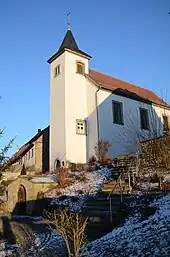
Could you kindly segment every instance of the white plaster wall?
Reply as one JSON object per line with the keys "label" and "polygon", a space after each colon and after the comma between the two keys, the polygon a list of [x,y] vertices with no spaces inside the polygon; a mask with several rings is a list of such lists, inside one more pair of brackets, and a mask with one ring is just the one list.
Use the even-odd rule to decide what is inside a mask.
{"label": "white plaster wall", "polygon": [[91,82],[87,79],[86,82],[87,100],[87,142],[86,140],[87,148],[87,160],[93,155],[95,155],[94,147],[98,141],[98,136],[97,119],[96,102],[95,98],[96,96],[96,92],[98,89],[98,87],[96,86]]}
{"label": "white plaster wall", "polygon": [[161,122],[163,122],[163,115],[164,115],[169,117],[169,128],[170,126],[170,109],[169,109],[162,107],[161,107],[157,105],[153,105],[153,109],[154,109],[158,117],[159,116],[161,118]]}
{"label": "white plaster wall", "polygon": [[[64,53],[60,56],[50,64],[50,170],[54,170],[54,163],[57,158],[61,160],[65,159],[66,154],[65,133],[65,53]],[[54,78],[54,70],[58,64],[59,66],[60,64],[60,75]]]}
{"label": "white plaster wall", "polygon": [[[110,157],[114,157],[118,155],[134,153],[138,147],[137,143],[139,139],[147,139],[153,135],[153,129],[156,125],[158,129],[157,131],[158,137],[162,132],[162,123],[161,121],[162,117],[163,109],[159,107],[152,107],[151,105],[143,103],[123,97],[112,94],[108,91],[102,90],[98,92],[99,108],[99,112],[100,134],[100,139],[108,140],[112,146],[109,153]],[[123,103],[123,107],[124,125],[120,125],[113,123],[112,100],[118,101]],[[140,129],[140,116],[139,107],[143,108],[148,109],[149,113],[150,129],[149,131]]]}
{"label": "white plaster wall", "polygon": [[85,65],[85,73],[88,73],[88,60],[85,58],[72,53],[66,51],[65,54],[65,111],[66,145],[66,160],[77,163],[85,163],[87,159],[86,152],[86,142],[87,138],[86,135],[82,135],[76,134],[76,119],[87,119],[87,111],[86,88],[86,80],[85,76],[76,72],[77,69],[76,62],[79,61],[83,62]]}

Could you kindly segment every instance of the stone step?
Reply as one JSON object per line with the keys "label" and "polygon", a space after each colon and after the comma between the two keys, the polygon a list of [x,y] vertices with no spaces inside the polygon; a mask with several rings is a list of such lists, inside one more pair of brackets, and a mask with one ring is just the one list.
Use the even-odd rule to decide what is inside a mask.
{"label": "stone step", "polygon": [[112,204],[112,205],[119,206],[121,203],[121,198],[120,198],[116,200],[112,199],[112,196],[109,200],[105,201],[100,201],[92,202],[88,202],[88,201],[84,203],[84,206],[108,206],[110,203],[111,200]]}
{"label": "stone step", "polygon": [[[120,193],[121,189],[119,188],[114,188],[108,185],[106,186],[105,186],[101,189],[103,190],[107,189],[114,192],[115,190],[116,192],[119,191]],[[125,189],[129,189],[129,187],[127,186],[122,186],[122,190]]]}
{"label": "stone step", "polygon": [[[109,181],[104,183],[104,185],[110,184],[119,186],[120,185],[120,182],[118,182],[117,184],[115,180],[111,180]],[[121,183],[123,184],[127,184],[129,182],[123,181]]]}
{"label": "stone step", "polygon": [[[120,196],[121,191],[119,190],[114,190],[113,193],[111,188],[104,188],[103,187],[102,192],[106,192],[111,193],[112,191],[112,194],[119,194]],[[128,192],[129,190],[129,188],[125,188],[121,190],[123,190],[123,192]]]}
{"label": "stone step", "polygon": [[[107,198],[109,194],[101,191],[98,195],[98,198]],[[116,194],[112,194],[112,197],[118,198],[119,196]],[[129,194],[125,194],[125,192],[123,195],[124,197],[129,198]],[[95,199],[97,198],[92,198]]]}
{"label": "stone step", "polygon": [[[100,204],[105,204],[109,203],[109,199],[105,197],[106,198],[101,198],[103,199],[99,198],[94,200],[95,199],[92,200],[90,199],[85,202],[85,203]],[[112,193],[112,202],[119,203],[120,201],[120,197],[121,199],[120,195],[117,197],[115,197]],[[109,197],[108,195],[107,197]]]}
{"label": "stone step", "polygon": [[[108,217],[110,215],[110,211],[109,210],[105,211],[107,210],[99,210],[101,211],[97,210],[99,211],[95,210],[83,210],[82,213],[83,216],[88,217]],[[112,216],[115,217],[116,217],[117,211],[112,210]]]}
{"label": "stone step", "polygon": [[[105,211],[109,211],[110,210],[110,206],[109,205],[107,206],[86,206],[83,208],[83,212],[94,211],[98,212],[99,210],[99,212],[102,211],[100,212]],[[111,207],[113,211],[119,211],[121,207],[120,205],[118,206],[116,206],[112,205]]]}
{"label": "stone step", "polygon": [[[94,203],[88,202],[87,201],[84,205],[84,207],[92,207],[93,208],[94,207],[95,208],[104,206],[102,207],[106,207],[110,205],[110,201],[106,201],[108,202],[102,202],[100,203],[96,202],[98,203],[92,202]],[[111,200],[112,206],[116,206],[114,207],[122,205],[121,204],[121,198],[119,202],[117,200],[116,202],[112,201],[112,198]]]}

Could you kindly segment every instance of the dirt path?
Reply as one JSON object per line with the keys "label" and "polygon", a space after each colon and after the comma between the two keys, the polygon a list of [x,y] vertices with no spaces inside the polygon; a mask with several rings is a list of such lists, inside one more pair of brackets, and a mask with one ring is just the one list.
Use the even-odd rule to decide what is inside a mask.
{"label": "dirt path", "polygon": [[[16,250],[14,256],[20,257],[19,256],[25,257],[28,256],[37,257],[41,256],[42,257],[61,257],[65,256],[65,248],[62,239],[59,234],[52,230],[46,222],[39,221],[29,218],[25,218],[21,217],[16,219],[10,220],[6,217],[2,217],[7,221],[2,223],[6,226],[2,234],[5,238],[2,236],[1,242],[3,239],[6,244],[4,248],[6,252],[11,248],[11,244],[14,245],[16,244],[19,245],[17,252]],[[13,241],[10,244],[9,238],[11,238],[11,234]],[[10,256],[8,255],[1,255],[4,256]],[[12,233],[8,233],[9,230]]]}

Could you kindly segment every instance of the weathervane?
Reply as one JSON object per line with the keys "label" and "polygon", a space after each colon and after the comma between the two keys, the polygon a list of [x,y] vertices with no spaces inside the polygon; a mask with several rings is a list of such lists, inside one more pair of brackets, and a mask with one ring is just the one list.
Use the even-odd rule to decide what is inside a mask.
{"label": "weathervane", "polygon": [[67,20],[68,30],[72,29],[71,28],[71,12],[69,11],[67,15]]}

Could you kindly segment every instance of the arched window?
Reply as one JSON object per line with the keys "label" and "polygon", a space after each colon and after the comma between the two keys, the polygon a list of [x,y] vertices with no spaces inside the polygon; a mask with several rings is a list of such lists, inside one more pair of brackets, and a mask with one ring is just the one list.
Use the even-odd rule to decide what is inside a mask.
{"label": "arched window", "polygon": [[18,190],[18,202],[26,202],[26,190],[24,186],[22,185],[21,184]]}
{"label": "arched window", "polygon": [[54,165],[55,170],[56,168],[61,167],[61,163],[59,159],[56,159]]}

